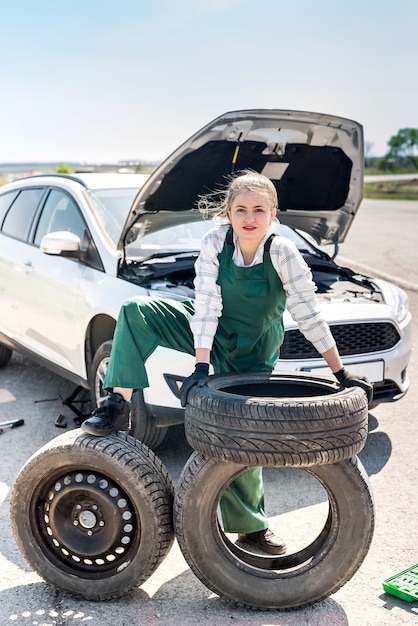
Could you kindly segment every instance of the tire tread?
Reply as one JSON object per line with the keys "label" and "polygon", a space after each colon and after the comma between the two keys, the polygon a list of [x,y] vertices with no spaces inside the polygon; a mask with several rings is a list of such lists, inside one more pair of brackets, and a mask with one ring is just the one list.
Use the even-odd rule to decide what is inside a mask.
{"label": "tire tread", "polygon": [[[338,462],[356,455],[364,447],[368,432],[368,419],[367,404],[364,392],[359,387],[337,391],[332,387],[327,387],[321,379],[306,377],[307,385],[316,385],[333,393],[295,398],[268,398],[227,394],[223,389],[246,376],[255,386],[260,378],[257,374],[247,373],[213,377],[212,386],[191,390],[186,408],[185,427],[187,440],[194,449],[204,455],[222,460],[252,465],[275,466],[302,466]],[[274,373],[269,379],[276,385],[283,379]],[[284,379],[287,386],[293,378],[288,374]],[[262,380],[265,386],[266,376]],[[302,376],[297,375],[298,382]]]}

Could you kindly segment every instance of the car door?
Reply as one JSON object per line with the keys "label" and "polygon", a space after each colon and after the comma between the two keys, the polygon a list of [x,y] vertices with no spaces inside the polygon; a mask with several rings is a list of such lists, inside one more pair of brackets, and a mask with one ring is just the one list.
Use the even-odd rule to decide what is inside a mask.
{"label": "car door", "polygon": [[42,198],[46,192],[45,187],[38,187],[19,190],[14,190],[0,197],[0,331],[7,337],[13,341],[18,341],[21,333],[20,302],[27,284],[27,274],[31,271],[27,264],[31,247],[28,242],[30,230]]}
{"label": "car door", "polygon": [[47,189],[43,203],[42,212],[33,227],[31,237],[32,245],[26,246],[21,262],[19,303],[20,331],[18,340],[20,345],[62,368],[73,371],[74,352],[84,349],[77,319],[78,304],[80,295],[80,285],[86,266],[77,259],[47,255],[41,251],[40,246],[43,236],[52,232],[67,231],[74,233],[83,241],[86,230],[86,225],[74,200],[65,192],[59,189]]}

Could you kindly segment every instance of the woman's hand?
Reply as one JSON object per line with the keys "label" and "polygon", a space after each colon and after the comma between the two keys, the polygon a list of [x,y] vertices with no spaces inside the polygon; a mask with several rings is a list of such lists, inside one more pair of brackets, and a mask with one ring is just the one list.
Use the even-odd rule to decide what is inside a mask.
{"label": "woman's hand", "polygon": [[195,367],[195,371],[188,377],[184,380],[182,385],[180,389],[180,394],[181,406],[184,407],[186,406],[187,398],[189,392],[192,387],[196,385],[200,387],[206,385],[209,379],[209,363],[197,363]]}
{"label": "woman's hand", "polygon": [[347,388],[355,386],[359,386],[366,392],[369,405],[372,400],[373,396],[373,386],[367,378],[362,376],[358,376],[350,373],[343,367],[340,371],[334,372],[334,376],[335,376],[342,387]]}

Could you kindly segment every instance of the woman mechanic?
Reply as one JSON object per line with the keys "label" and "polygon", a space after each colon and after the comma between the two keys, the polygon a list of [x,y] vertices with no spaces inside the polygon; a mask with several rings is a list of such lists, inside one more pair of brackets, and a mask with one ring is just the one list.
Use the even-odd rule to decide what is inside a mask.
{"label": "woman mechanic", "polygon": [[[244,171],[232,179],[216,208],[215,226],[202,239],[201,252],[196,262],[195,300],[177,301],[148,297],[134,297],[125,302],[120,311],[104,385],[111,392],[104,404],[93,412],[80,428],[89,434],[103,436],[117,430],[128,430],[130,401],[133,391],[147,387],[148,383],[145,362],[158,345],[196,355],[195,371],[184,381],[180,390],[182,407],[186,404],[188,391],[195,385],[201,386],[207,383],[210,363],[215,373],[273,370],[284,337],[283,314],[286,307],[303,334],[317,349],[343,387],[360,386],[365,390],[370,403],[373,387],[366,378],[352,375],[344,368],[328,324],[322,319],[315,294],[316,288],[309,268],[293,242],[282,236],[276,235],[278,199],[275,187],[267,177],[252,171]],[[230,484],[219,501],[225,532],[238,533],[239,540],[270,554],[282,554],[287,550],[284,541],[270,530],[264,507],[264,495],[261,466],[247,470]],[[209,196],[201,200],[199,208],[214,209]]]}

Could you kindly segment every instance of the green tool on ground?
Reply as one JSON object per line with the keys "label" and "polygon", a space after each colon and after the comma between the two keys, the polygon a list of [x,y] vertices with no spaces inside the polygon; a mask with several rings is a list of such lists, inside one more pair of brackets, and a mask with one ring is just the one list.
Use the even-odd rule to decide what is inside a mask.
{"label": "green tool on ground", "polygon": [[23,419],[19,419],[17,420],[6,421],[1,423],[0,424],[0,434],[1,434],[7,429],[11,429],[16,428],[23,425],[24,424],[24,420]]}
{"label": "green tool on ground", "polygon": [[409,602],[418,601],[418,564],[417,564],[409,568],[384,581],[383,583],[383,587],[386,593],[393,595],[405,601]]}

